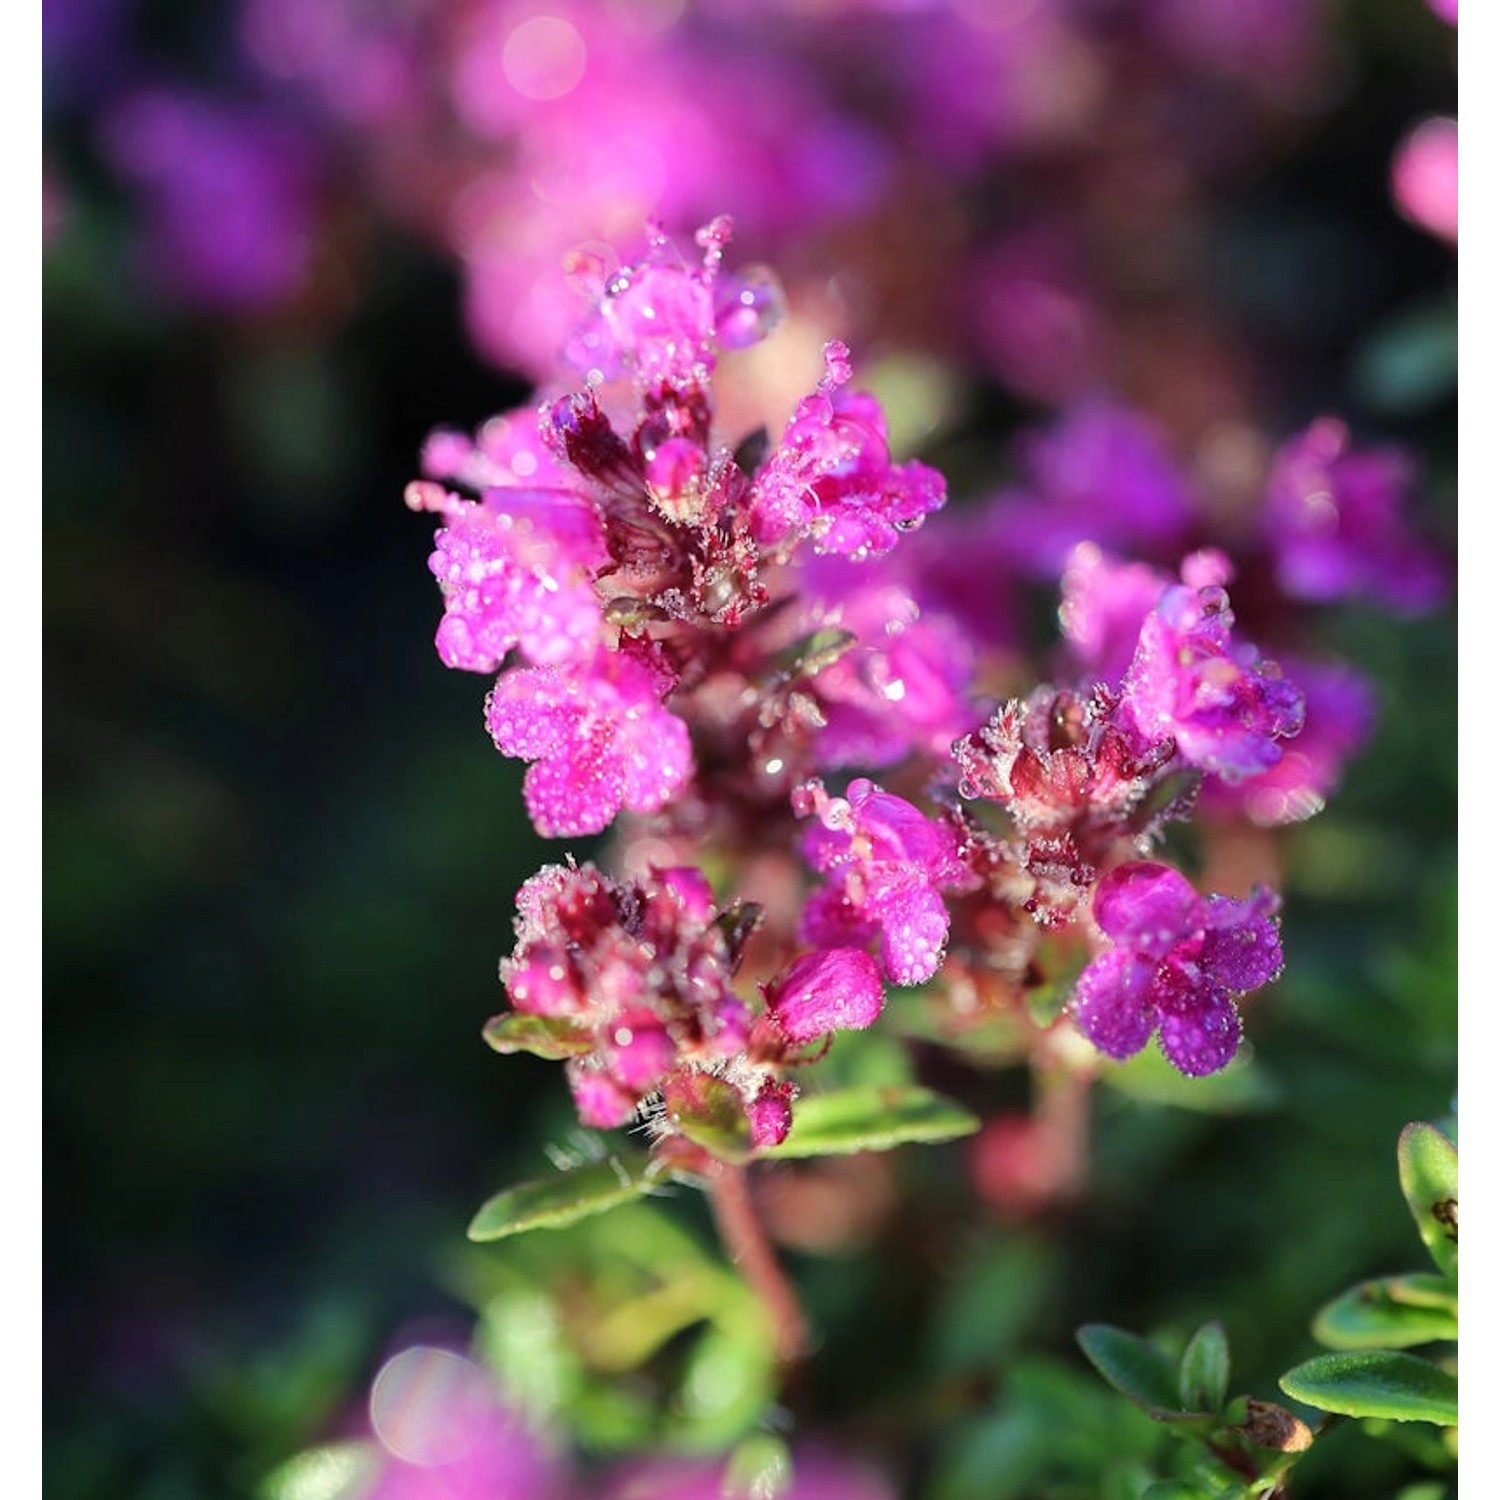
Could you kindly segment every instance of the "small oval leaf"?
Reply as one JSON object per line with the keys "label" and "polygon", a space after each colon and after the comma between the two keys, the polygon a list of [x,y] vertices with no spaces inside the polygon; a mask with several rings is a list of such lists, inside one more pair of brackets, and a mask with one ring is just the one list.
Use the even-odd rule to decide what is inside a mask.
{"label": "small oval leaf", "polygon": [[1337,1350],[1400,1349],[1440,1340],[1457,1340],[1458,1332],[1456,1299],[1447,1284],[1435,1277],[1420,1278],[1421,1282],[1434,1282],[1448,1294],[1444,1302],[1414,1301],[1402,1294],[1407,1284],[1419,1278],[1391,1277],[1371,1280],[1357,1285],[1322,1308],[1314,1321],[1312,1331],[1320,1343]]}
{"label": "small oval leaf", "polygon": [[1210,1322],[1199,1328],[1189,1341],[1179,1366],[1179,1392],[1182,1403],[1187,1409],[1220,1412],[1226,1400],[1230,1370],[1229,1351],[1225,1331],[1219,1322]]}
{"label": "small oval leaf", "polygon": [[1102,1376],[1117,1390],[1158,1420],[1174,1420],[1203,1413],[1190,1411],[1181,1404],[1177,1362],[1136,1335],[1108,1325],[1092,1324],[1079,1329],[1076,1336],[1081,1349]]}
{"label": "small oval leaf", "polygon": [[482,1243],[541,1228],[562,1228],[577,1221],[608,1210],[648,1192],[658,1180],[649,1156],[640,1153],[614,1156],[607,1160],[518,1185],[489,1199],[476,1214],[467,1231],[469,1239]]}
{"label": "small oval leaf", "polygon": [[795,1103],[790,1133],[780,1145],[757,1154],[764,1159],[789,1159],[892,1149],[907,1143],[936,1143],[974,1133],[981,1123],[969,1110],[923,1087],[904,1085],[860,1087],[804,1097]]}
{"label": "small oval leaf", "polygon": [[592,1034],[569,1019],[510,1012],[493,1017],[484,1027],[483,1040],[495,1051],[502,1054],[525,1052],[547,1060],[560,1060],[589,1053],[595,1046]]}
{"label": "small oval leaf", "polygon": [[1458,1386],[1456,1376],[1433,1364],[1410,1355],[1387,1350],[1317,1355],[1283,1375],[1279,1385],[1287,1395],[1323,1410],[1356,1417],[1376,1417],[1399,1421],[1422,1421],[1454,1427],[1458,1420]]}
{"label": "small oval leaf", "polygon": [[1457,1276],[1458,1198],[1458,1152],[1455,1144],[1429,1123],[1415,1122],[1403,1128],[1397,1149],[1401,1186],[1423,1240],[1439,1270],[1447,1277]]}

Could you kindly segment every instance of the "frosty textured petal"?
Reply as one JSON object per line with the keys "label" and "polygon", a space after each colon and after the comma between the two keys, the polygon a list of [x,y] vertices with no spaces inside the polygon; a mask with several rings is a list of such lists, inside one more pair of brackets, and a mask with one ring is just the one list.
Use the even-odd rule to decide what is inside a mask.
{"label": "frosty textured petal", "polygon": [[550,665],[590,654],[602,631],[601,611],[591,576],[608,558],[598,517],[587,501],[569,491],[490,490],[481,504],[446,495],[431,484],[416,484],[409,491],[409,500],[421,508],[441,510],[448,523],[437,532],[430,567],[444,593],[445,613],[437,635],[438,652],[447,666],[468,670],[494,672],[511,649],[518,647],[534,663]]}
{"label": "frosty textured petal", "polygon": [[1150,997],[1155,967],[1123,949],[1114,949],[1093,960],[1079,976],[1071,1011],[1078,1028],[1101,1052],[1120,1061],[1134,1055],[1143,1048],[1155,1029],[1157,1017]]}
{"label": "frosty textured petal", "polygon": [[895,983],[905,985],[921,983],[932,977],[941,962],[949,931],[949,915],[946,905],[936,889],[929,885],[904,882],[878,896],[873,904],[879,913],[881,929],[880,950],[883,967]]}
{"label": "frosty textured petal", "polygon": [[1232,991],[1243,992],[1261,987],[1278,976],[1284,961],[1278,930],[1272,916],[1278,903],[1270,893],[1262,891],[1252,901],[1244,902],[1221,896],[1210,896],[1204,904],[1205,933],[1199,961],[1210,980]]}
{"label": "frosty textured petal", "polygon": [[921,463],[891,464],[884,415],[873,396],[840,390],[849,377],[847,349],[835,342],[825,349],[827,373],[818,390],[799,404],[779,443],[756,476],[749,498],[752,528],[759,542],[772,545],[792,536],[810,536],[816,550],[860,559],[891,550],[901,533],[918,526],[925,515],[941,507],[947,497],[942,476]]}
{"label": "frosty textured petal", "polygon": [[1235,1006],[1227,994],[1215,988],[1196,991],[1192,1007],[1175,1012],[1162,1012],[1159,1023],[1159,1042],[1168,1061],[1179,1071],[1188,1077],[1202,1077],[1223,1069],[1235,1056],[1241,1037],[1241,1022]]}
{"label": "frosty textured petal", "polygon": [[687,727],[660,705],[658,680],[651,669],[631,655],[601,651],[587,670],[536,668],[508,672],[499,679],[487,702],[486,718],[494,743],[503,753],[534,761],[525,778],[524,792],[533,823],[544,836],[573,836],[602,831],[623,807],[642,812],[656,811],[684,785],[693,768]]}
{"label": "frosty textured petal", "polygon": [[940,891],[969,884],[971,877],[959,857],[956,838],[950,826],[930,820],[908,802],[885,792],[865,777],[852,781],[847,798],[830,798],[817,781],[800,789],[794,802],[800,812],[815,812],[820,822],[807,833],[803,850],[810,865],[833,878],[824,893],[816,893],[804,916],[802,935],[808,942],[859,942],[865,933],[878,934],[885,971],[896,983],[911,984],[929,979],[941,961],[950,921]]}
{"label": "frosty textured petal", "polygon": [[810,1042],[838,1029],[865,1029],[878,1017],[884,996],[877,965],[870,955],[858,949],[840,948],[801,955],[767,989],[767,1003],[783,1034],[793,1042]]}
{"label": "frosty textured petal", "polygon": [[1099,928],[1114,941],[1136,952],[1158,960],[1165,957],[1195,923],[1200,903],[1195,889],[1179,871],[1160,864],[1138,860],[1116,868],[1101,881],[1094,896],[1093,913]]}
{"label": "frosty textured petal", "polygon": [[1278,669],[1232,638],[1233,615],[1222,587],[1182,585],[1168,588],[1141,626],[1139,641],[1126,678],[1122,705],[1141,733],[1150,738],[1172,736],[1182,757],[1190,764],[1232,782],[1266,770],[1282,758],[1279,740],[1296,734],[1302,726],[1304,702],[1300,691],[1281,677]]}

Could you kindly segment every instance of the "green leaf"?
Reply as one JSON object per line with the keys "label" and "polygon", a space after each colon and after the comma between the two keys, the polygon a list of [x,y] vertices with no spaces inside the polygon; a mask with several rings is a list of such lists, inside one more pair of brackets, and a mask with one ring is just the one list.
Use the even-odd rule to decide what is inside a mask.
{"label": "green leaf", "polygon": [[1373,1279],[1357,1285],[1326,1305],[1317,1315],[1311,1330],[1320,1343],[1339,1350],[1404,1348],[1439,1340],[1458,1339],[1457,1304],[1451,1285],[1438,1276],[1414,1275]]}
{"label": "green leaf", "polygon": [[468,1228],[469,1239],[486,1243],[539,1228],[560,1228],[618,1206],[650,1191],[658,1180],[649,1157],[642,1153],[614,1156],[607,1160],[518,1185],[491,1198],[481,1208]]}
{"label": "green leaf", "polygon": [[907,1143],[935,1143],[971,1134],[979,1128],[980,1120],[960,1105],[916,1085],[887,1085],[855,1088],[808,1096],[796,1102],[790,1134],[781,1144],[758,1154],[767,1159],[789,1159],[888,1150]]}
{"label": "green leaf", "polygon": [[1106,1381],[1157,1420],[1171,1421],[1205,1413],[1187,1410],[1181,1403],[1178,1365],[1167,1355],[1137,1336],[1109,1325],[1091,1324],[1079,1329],[1076,1336],[1081,1349]]}
{"label": "green leaf", "polygon": [[1377,1417],[1400,1421],[1425,1421],[1448,1427],[1458,1424],[1458,1389],[1456,1376],[1431,1363],[1407,1354],[1387,1350],[1317,1355],[1282,1376],[1280,1389],[1295,1399],[1327,1411],[1355,1417]]}
{"label": "green leaf", "polygon": [[1161,1480],[1151,1484],[1141,1495],[1141,1500],[1212,1500],[1218,1491],[1205,1488],[1187,1481],[1175,1480]]}
{"label": "green leaf", "polygon": [[496,1052],[506,1054],[525,1052],[550,1061],[588,1054],[594,1048],[594,1038],[589,1031],[563,1017],[548,1017],[511,1012],[496,1016],[487,1023],[483,1031],[483,1039]]}
{"label": "green leaf", "polygon": [[1182,1403],[1187,1409],[1219,1412],[1226,1401],[1230,1367],[1227,1337],[1221,1323],[1211,1322],[1203,1325],[1194,1333],[1183,1354],[1178,1373],[1179,1392]]}
{"label": "green leaf", "polygon": [[1428,1123],[1416,1122],[1404,1127],[1397,1147],[1401,1186],[1419,1231],[1439,1271],[1451,1279],[1457,1275],[1458,1197],[1458,1151],[1454,1143]]}
{"label": "green leaf", "polygon": [[262,1500],[356,1500],[367,1492],[379,1467],[378,1451],[373,1443],[351,1441],[326,1445],[306,1451],[282,1464],[267,1477],[261,1487]]}
{"label": "green leaf", "polygon": [[1169,1106],[1203,1113],[1230,1115],[1262,1109],[1276,1102],[1276,1091],[1245,1051],[1220,1072],[1203,1077],[1190,1078],[1175,1071],[1156,1047],[1146,1048],[1124,1063],[1102,1061],[1099,1073],[1100,1080],[1127,1096],[1144,1103]]}
{"label": "green leaf", "polygon": [[729,1458],[720,1491],[725,1500],[776,1500],[789,1493],[793,1480],[792,1458],[784,1441],[768,1433],[756,1433],[740,1443]]}

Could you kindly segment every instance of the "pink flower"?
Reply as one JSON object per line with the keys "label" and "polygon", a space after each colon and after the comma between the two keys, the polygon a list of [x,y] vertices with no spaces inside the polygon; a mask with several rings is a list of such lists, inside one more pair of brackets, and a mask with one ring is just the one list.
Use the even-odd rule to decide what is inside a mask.
{"label": "pink flower", "polygon": [[370,1481],[359,1489],[366,1500],[542,1500],[565,1493],[567,1473],[517,1415],[495,1401],[492,1373],[460,1355],[437,1347],[417,1345],[401,1351],[385,1363],[373,1382],[369,1400],[370,1424],[379,1447],[379,1467]]}
{"label": "pink flower", "polygon": [[1406,519],[1416,476],[1413,456],[1398,447],[1354,448],[1344,422],[1325,416],[1282,446],[1274,460],[1262,522],[1263,535],[1275,558],[1279,583],[1295,597],[1319,602],[1366,597],[1406,613],[1434,607],[1447,594],[1447,575],[1434,550],[1413,533]]}
{"label": "pink flower", "polygon": [[925,516],[943,505],[947,494],[941,474],[921,463],[892,464],[884,417],[878,402],[871,395],[843,391],[851,377],[848,350],[835,340],[825,347],[826,373],[816,392],[801,401],[778,445],[754,478],[748,500],[755,539],[768,547],[793,537],[809,537],[816,551],[860,559],[892,549],[902,533],[918,527]]}
{"label": "pink flower", "polygon": [[929,820],[913,805],[880,789],[872,781],[861,777],[850,784],[847,798],[829,798],[819,781],[810,782],[793,797],[798,814],[814,813],[819,820],[803,841],[807,862],[833,880],[810,898],[802,922],[803,939],[827,949],[854,948],[877,940],[883,969],[897,985],[923,983],[937,971],[948,938],[949,916],[941,891],[973,883],[959,856],[956,835],[947,825]]}
{"label": "pink flower", "polygon": [[1136,650],[1125,680],[1120,713],[1149,741],[1171,736],[1184,762],[1233,782],[1269,769],[1282,757],[1280,742],[1301,729],[1304,703],[1300,691],[1280,676],[1279,669],[1232,636],[1234,618],[1225,589],[1213,580],[1225,574],[1211,564],[1212,554],[1200,554],[1183,565],[1186,582],[1168,588],[1142,624]]}
{"label": "pink flower", "polygon": [[1059,623],[1082,677],[1111,686],[1119,686],[1129,668],[1139,640],[1142,623],[1171,583],[1171,579],[1149,564],[1117,560],[1092,543],[1081,543],[1068,554],[1062,574]]}
{"label": "pink flower", "polygon": [[694,869],[653,871],[650,879],[621,885],[588,864],[581,867],[549,866],[530,879],[517,896],[516,949],[501,965],[501,978],[516,1014],[562,1024],[546,1031],[561,1043],[551,1055],[570,1053],[566,1069],[582,1122],[599,1129],[624,1125],[644,1099],[678,1071],[731,1058],[744,1051],[749,1033],[749,1011],[731,988],[739,953],[718,924],[706,880]]}
{"label": "pink flower", "polygon": [[723,215],[698,231],[696,241],[704,255],[691,263],[660,230],[653,230],[646,256],[610,275],[594,288],[595,313],[575,327],[564,350],[568,361],[584,375],[595,370],[606,379],[629,376],[642,391],[706,383],[714,370],[718,349],[746,347],[766,337],[784,316],[784,295],[770,272],[758,267],[734,277],[722,271],[723,252],[732,234],[732,222]]}
{"label": "pink flower", "polygon": [[1459,200],[1458,125],[1454,118],[1432,117],[1422,121],[1409,132],[1398,147],[1392,165],[1392,193],[1399,208],[1410,221],[1452,244],[1457,245]]}
{"label": "pink flower", "polygon": [[1168,1062],[1187,1076],[1204,1076],[1226,1067],[1237,1051],[1242,1027],[1233,997],[1268,983],[1281,971],[1282,951],[1275,923],[1276,897],[1261,889],[1247,902],[1220,896],[1200,898],[1183,875],[1165,866],[1139,860],[1116,868],[1101,880],[1092,902],[1095,921],[1113,946],[1090,962],[1079,977],[1071,1012],[1078,1027],[1098,1049],[1119,1060],[1135,1055],[1155,1032]]}
{"label": "pink flower", "polygon": [[591,655],[603,632],[603,618],[592,577],[608,560],[599,515],[587,499],[569,490],[487,489],[482,502],[467,502],[431,483],[418,481],[407,488],[408,505],[444,514],[448,524],[438,531],[429,565],[444,594],[445,611],[435,640],[440,657],[451,668],[495,672],[513,648],[536,664],[554,666]]}
{"label": "pink flower", "polygon": [[1299,661],[1288,664],[1305,697],[1305,720],[1302,730],[1284,746],[1280,760],[1270,769],[1232,784],[1210,777],[1205,782],[1196,805],[1205,813],[1240,816],[1260,826],[1277,826],[1306,819],[1320,811],[1341,780],[1346,763],[1364,746],[1373,726],[1377,707],[1370,684],[1355,671],[1342,666]]}
{"label": "pink flower", "polygon": [[647,648],[623,639],[619,651],[600,649],[590,662],[512,670],[500,676],[486,702],[486,720],[495,745],[502,753],[531,761],[522,789],[535,828],[546,837],[578,836],[602,831],[623,808],[642,813],[656,812],[681,790],[692,774],[693,760],[687,725],[661,705],[672,681]]}
{"label": "pink flower", "polygon": [[1101,686],[1088,698],[1043,684],[1027,698],[1002,705],[983,728],[953,744],[952,753],[962,776],[960,792],[1000,802],[1009,814],[1021,839],[1018,862],[1032,882],[1032,891],[1020,904],[1045,928],[1069,922],[1103,868],[1119,859],[1122,848],[1132,850],[1180,807],[1175,799],[1152,798],[1176,766],[1174,742],[1169,737],[1144,742],[1118,719],[1119,698]]}
{"label": "pink flower", "polygon": [[826,722],[816,737],[815,764],[824,769],[857,766],[875,768],[893,765],[913,753],[941,755],[974,718],[968,694],[973,667],[973,651],[960,624],[937,608],[921,608],[909,588],[881,557],[858,564],[839,557],[814,558],[801,569],[803,588],[816,628],[849,631],[855,642],[809,683]]}
{"label": "pink flower", "polygon": [[837,1029],[867,1029],[878,1017],[883,1003],[883,991],[876,962],[861,949],[834,948],[801,955],[765,988],[766,1005],[783,1037],[794,1043],[812,1042]]}

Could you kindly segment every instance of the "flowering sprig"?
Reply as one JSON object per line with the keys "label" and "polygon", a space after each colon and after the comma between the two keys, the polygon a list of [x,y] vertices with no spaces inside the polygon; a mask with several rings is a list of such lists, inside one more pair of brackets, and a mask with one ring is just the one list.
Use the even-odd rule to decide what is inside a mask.
{"label": "flowering sprig", "polygon": [[[491,1046],[561,1061],[582,1123],[595,1129],[636,1128],[649,1148],[499,1195],[475,1221],[480,1239],[598,1212],[675,1175],[709,1186],[722,1231],[776,1316],[783,1359],[806,1350],[797,1303],[763,1240],[742,1173],[755,1159],[889,1147],[972,1132],[973,1115],[914,1086],[824,1093],[806,1082],[839,1035],[880,1024],[890,984],[945,1012],[941,1036],[1001,1014],[1042,1071],[1076,1080],[1048,1090],[1060,1181],[1076,1192],[1090,1065],[1052,1035],[1077,1031],[1106,1059],[1127,1060],[1156,1036],[1170,1065],[1192,1079],[1223,1070],[1240,1049],[1242,998],[1277,978],[1282,960],[1274,894],[1204,895],[1160,854],[1166,825],[1204,811],[1274,825],[1315,812],[1367,727],[1370,705],[1359,680],[1336,666],[1290,655],[1286,672],[1248,636],[1229,600],[1237,567],[1223,547],[1202,544],[1203,517],[1158,434],[1122,408],[1093,402],[1026,446],[1027,487],[957,520],[943,549],[943,477],[919,461],[894,458],[881,404],[853,387],[850,351],[829,342],[822,377],[778,434],[723,431],[716,387],[721,360],[772,331],[782,304],[769,272],[726,270],[727,219],[699,231],[695,258],[654,230],[643,257],[616,269],[589,255],[572,268],[587,307],[564,348],[573,375],[530,410],[430,440],[408,503],[441,519],[431,563],[445,600],[437,647],[447,665],[493,675],[484,720],[498,750],[526,762],[525,805],[544,837],[614,834],[606,864],[552,863],[521,888],[514,950],[500,968],[510,1007],[485,1028]],[[1403,587],[1397,465],[1348,450],[1342,430],[1323,424],[1286,450],[1273,471],[1251,581],[1322,578],[1325,593]],[[1045,554],[1062,583],[1053,678],[996,703],[986,685],[1015,682],[1015,604],[1001,595]],[[1303,526],[1315,483],[1350,513],[1339,553]]]}

